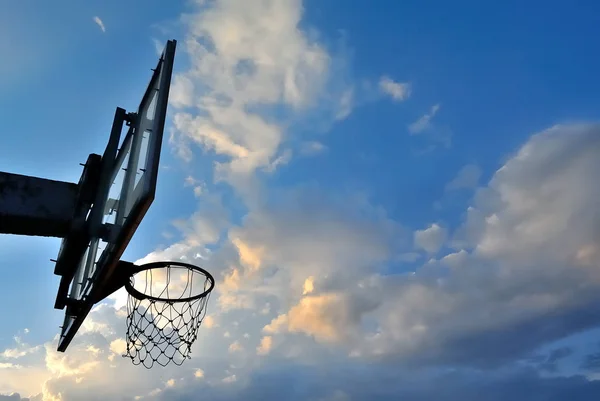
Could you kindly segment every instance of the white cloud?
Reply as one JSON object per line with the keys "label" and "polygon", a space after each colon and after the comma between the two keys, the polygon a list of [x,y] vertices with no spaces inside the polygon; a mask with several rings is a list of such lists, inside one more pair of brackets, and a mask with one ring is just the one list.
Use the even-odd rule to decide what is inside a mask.
{"label": "white cloud", "polygon": [[20,369],[23,367],[20,365],[18,365],[10,363],[4,363],[0,362],[0,369]]}
{"label": "white cloud", "polygon": [[284,141],[284,121],[271,114],[255,111],[270,105],[280,107],[285,115],[302,115],[314,106],[337,104],[331,119],[343,119],[352,108],[352,91],[342,86],[341,90],[333,90],[329,83],[339,78],[329,75],[333,58],[323,46],[298,27],[302,16],[302,5],[300,1],[286,1],[268,0],[257,5],[242,1],[212,1],[186,17],[188,30],[185,42],[185,51],[189,57],[190,67],[188,71],[176,75],[173,82],[171,104],[180,109],[174,116],[175,131],[171,141],[187,159],[191,157],[190,142],[226,158],[216,164],[215,179],[228,181],[241,191],[251,191],[252,183],[249,177],[260,169],[272,170],[285,161],[287,156],[279,150]]}
{"label": "white cloud", "polygon": [[469,164],[460,169],[456,177],[448,183],[445,188],[447,192],[448,191],[456,190],[466,188],[473,188],[477,186],[482,173],[481,168],[478,166],[473,164]]}
{"label": "white cloud", "polygon": [[127,344],[125,340],[121,338],[119,338],[112,341],[109,346],[111,351],[116,354],[121,355],[125,354],[127,349]]}
{"label": "white cloud", "polygon": [[379,81],[379,87],[382,92],[389,96],[395,101],[403,101],[409,98],[411,94],[411,85],[408,83],[404,83],[396,82],[390,78],[386,76],[382,76]]}
{"label": "white cloud", "polygon": [[271,306],[269,302],[265,302],[265,303],[264,307],[260,310],[260,314],[265,315],[266,315],[270,314],[271,310]]}
{"label": "white cloud", "polygon": [[397,260],[404,262],[413,263],[411,262],[415,262],[422,256],[417,252],[408,252],[402,254],[398,256]]}
{"label": "white cloud", "polygon": [[[172,223],[182,232],[185,237],[185,243],[190,247],[195,247],[196,250],[204,250],[203,247],[217,243],[226,229],[230,226],[229,215],[229,211],[224,207],[221,197],[215,194],[209,193],[205,193],[203,197],[200,209],[187,219],[176,220]],[[181,253],[182,249],[175,249],[172,251]],[[161,259],[156,260],[171,260],[165,257],[166,255]]]}
{"label": "white cloud", "polygon": [[184,181],[184,186],[187,187],[192,187],[195,197],[199,197],[203,195],[205,192],[206,184],[202,181],[197,179],[192,176],[187,176]]}
{"label": "white cloud", "polygon": [[[1,352],[0,357],[6,359],[18,359],[30,354],[37,352],[41,348],[38,346],[31,346],[27,343],[23,342],[21,338],[17,336],[13,338],[17,346],[13,348],[8,348]],[[25,329],[24,331],[26,335],[29,330]]]}
{"label": "white cloud", "polygon": [[301,144],[300,151],[301,154],[307,156],[311,156],[319,154],[324,152],[328,149],[327,148],[323,143],[316,141],[306,141]]}
{"label": "white cloud", "polygon": [[410,134],[414,135],[422,133],[430,129],[432,125],[431,121],[435,115],[436,115],[440,108],[440,104],[436,104],[431,107],[430,111],[422,116],[417,120],[409,125],[408,128]]}
{"label": "white cloud", "polygon": [[[39,347],[44,352],[35,354],[35,359],[29,356],[22,369],[2,369],[0,376],[0,393],[7,385],[23,394],[36,394],[43,392],[43,400],[88,400],[91,392],[100,398],[109,400],[120,399],[133,399],[137,395],[147,396],[152,393],[156,395],[165,392],[189,386],[188,379],[176,379],[183,376],[186,367],[191,370],[188,378],[203,378],[204,372],[198,367],[201,357],[187,361],[183,367],[168,366],[159,370],[148,370],[134,366],[128,358],[123,358],[113,353],[122,351],[122,340],[116,334],[122,335],[125,328],[125,322],[121,312],[108,305],[102,305],[90,313],[88,319],[95,324],[90,327],[99,328],[106,326],[114,327],[118,333],[111,333],[102,329],[80,332],[74,339],[66,353],[56,352],[56,339]],[[164,388],[156,389],[157,383],[164,383]],[[215,350],[212,355],[219,355],[219,351]],[[214,342],[210,341],[211,346],[215,346]]]}
{"label": "white cloud", "polygon": [[93,20],[98,26],[102,31],[104,34],[106,31],[106,29],[104,24],[102,20],[98,16],[94,16],[93,19]]}
{"label": "white cloud", "polygon": [[203,320],[203,327],[210,328],[218,327],[218,325],[215,321],[214,317],[209,315],[207,315]]}
{"label": "white cloud", "polygon": [[416,247],[422,249],[431,254],[434,254],[438,252],[446,241],[448,235],[447,230],[439,225],[434,223],[427,228],[423,230],[419,230],[415,231],[414,236],[414,240]]}
{"label": "white cloud", "polygon": [[351,114],[352,110],[354,106],[354,92],[353,88],[349,88],[341,94],[339,101],[338,111],[336,112],[335,117],[336,120],[342,120]]}
{"label": "white cloud", "polygon": [[264,171],[269,172],[274,172],[280,166],[286,165],[291,161],[292,157],[292,151],[289,149],[285,149],[281,154],[276,157],[269,165],[264,168]]}
{"label": "white cloud", "polygon": [[231,343],[228,349],[230,353],[239,352],[243,350],[244,349],[240,342],[238,341],[233,341],[235,342]]}
{"label": "white cloud", "polygon": [[468,262],[469,253],[461,249],[459,252],[451,253],[444,256],[441,260],[441,262],[446,264],[451,267],[458,268],[464,265]]}
{"label": "white cloud", "polygon": [[[172,80],[171,89],[169,95],[169,103],[177,108],[183,108],[192,106],[194,102],[195,93],[194,92],[194,83],[191,79],[184,75],[175,75]],[[164,46],[162,43],[158,42],[160,46],[160,52],[162,52],[162,47]]]}

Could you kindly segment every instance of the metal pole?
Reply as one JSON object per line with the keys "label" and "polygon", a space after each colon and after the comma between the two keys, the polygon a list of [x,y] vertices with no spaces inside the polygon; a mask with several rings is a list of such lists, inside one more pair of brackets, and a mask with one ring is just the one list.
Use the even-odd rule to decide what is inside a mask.
{"label": "metal pole", "polygon": [[73,216],[73,212],[77,204],[78,184],[4,172],[0,172],[0,234],[11,234],[35,236],[64,237],[68,234]]}

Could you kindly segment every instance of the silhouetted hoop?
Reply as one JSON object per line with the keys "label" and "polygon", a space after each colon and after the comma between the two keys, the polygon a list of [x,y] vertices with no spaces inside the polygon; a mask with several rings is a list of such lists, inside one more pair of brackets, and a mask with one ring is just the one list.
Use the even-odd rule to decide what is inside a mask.
{"label": "silhouetted hoop", "polygon": [[142,272],[147,271],[172,267],[187,269],[192,272],[196,272],[206,277],[210,284],[208,288],[201,293],[193,296],[180,298],[157,297],[150,294],[146,294],[134,288],[133,283],[131,279],[126,282],[125,287],[128,293],[135,298],[139,300],[145,300],[145,299],[162,302],[186,302],[205,297],[213,290],[215,283],[214,277],[206,270],[198,266],[187,263],[176,261],[162,261],[158,262],[153,262],[138,266],[134,269],[131,278]]}
{"label": "silhouetted hoop", "polygon": [[[206,307],[215,283],[213,276],[202,268],[188,263],[187,262],[156,262],[134,267],[125,286],[128,293],[127,310],[126,356],[136,365],[142,364],[149,369],[156,363],[164,367],[172,362],[180,366],[185,359],[190,359],[191,348],[198,336],[198,330],[206,314]],[[140,285],[143,289],[135,288]]]}

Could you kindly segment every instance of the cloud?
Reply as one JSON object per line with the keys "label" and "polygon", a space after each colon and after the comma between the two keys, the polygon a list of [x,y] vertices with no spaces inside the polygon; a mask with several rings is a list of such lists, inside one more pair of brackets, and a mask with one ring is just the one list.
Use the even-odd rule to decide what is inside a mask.
{"label": "cloud", "polygon": [[205,193],[206,189],[206,184],[202,181],[197,179],[190,175],[185,178],[184,182],[184,186],[187,187],[192,187],[195,197],[199,197]]}
{"label": "cloud", "polygon": [[[174,76],[171,98],[172,105],[178,109],[174,116],[174,130],[171,140],[181,154],[188,159],[192,156],[190,145],[195,144],[219,156],[215,170],[215,179],[226,181],[242,192],[252,191],[251,176],[260,171],[272,171],[287,158],[280,150],[284,142],[284,127],[301,115],[304,122],[310,110],[319,111],[336,104],[330,119],[343,119],[350,113],[352,106],[352,90],[336,83],[343,74],[330,75],[331,68],[336,64],[335,57],[328,53],[324,46],[299,27],[302,15],[302,3],[296,0],[285,2],[270,0],[256,6],[243,1],[214,1],[198,7],[185,17],[187,28],[184,51],[189,60],[190,69]],[[276,114],[268,112],[272,107],[281,111]]]}
{"label": "cloud", "polygon": [[472,237],[473,251],[462,253],[460,262],[450,266],[443,260],[425,263],[409,280],[401,276],[385,278],[374,282],[372,292],[381,295],[382,303],[376,312],[380,326],[370,337],[360,352],[389,356],[395,353],[403,358],[440,363],[492,364],[522,355],[543,344],[600,323],[600,315],[589,311],[597,310],[600,302],[597,292],[600,281],[600,255],[596,250],[600,211],[595,200],[600,195],[595,187],[589,185],[597,169],[600,151],[600,125],[556,126],[535,135],[495,174],[487,187],[479,190],[473,199],[479,225]]}
{"label": "cloud", "polygon": [[[42,391],[44,400],[87,400],[92,394],[99,399],[111,400],[153,396],[188,387],[193,382],[203,383],[207,380],[220,380],[221,374],[217,374],[214,369],[224,370],[223,364],[217,361],[210,364],[210,370],[206,374],[198,366],[199,362],[206,363],[206,359],[198,358],[187,361],[182,367],[168,366],[159,370],[147,370],[133,365],[129,359],[113,353],[120,351],[119,336],[123,334],[125,323],[122,311],[116,309],[111,305],[103,304],[93,310],[88,317],[94,329],[78,333],[66,353],[56,352],[56,339],[45,344],[40,348],[44,351],[36,363],[42,362],[46,376],[38,376],[33,366],[20,369],[28,380],[29,387],[19,389],[20,394],[36,394]],[[227,349],[224,343],[218,346],[216,342],[210,341],[206,344],[219,349],[212,352],[213,357],[221,354],[223,348]],[[110,332],[99,329],[106,326],[113,327],[116,332]],[[0,389],[5,388],[3,381],[7,375],[0,375]],[[202,333],[198,342],[207,339]],[[157,383],[165,384],[157,389]],[[205,380],[197,380],[205,377]]]}
{"label": "cloud", "polygon": [[409,252],[398,255],[397,259],[398,261],[411,263],[415,262],[421,257],[420,253],[416,252]]}
{"label": "cloud", "polygon": [[262,263],[264,257],[265,249],[261,246],[251,246],[240,239],[235,237],[231,239],[231,243],[234,245],[237,250],[239,257],[240,263],[247,268],[252,271],[259,269]]}
{"label": "cloud", "polygon": [[558,363],[562,360],[570,356],[574,353],[574,349],[567,347],[560,347],[551,350],[548,355],[544,356],[540,358],[540,362],[537,368],[541,371],[552,373],[556,373],[558,370]]}
{"label": "cloud", "polygon": [[0,394],[18,393],[32,396],[41,393],[41,383],[47,380],[50,375],[45,368],[43,361],[43,347],[38,347],[41,349],[36,353],[30,354],[23,358],[9,361],[4,361],[0,360]]}
{"label": "cloud", "polygon": [[242,345],[241,345],[239,341],[234,341],[236,342],[231,343],[229,347],[229,351],[230,353],[239,352],[243,350],[244,349]]}
{"label": "cloud", "polygon": [[[340,391],[357,399],[367,399],[404,396],[408,398],[429,397],[433,381],[447,399],[471,399],[472,394],[501,394],[509,400],[534,393],[544,400],[578,390],[581,399],[596,392],[596,383],[577,376],[559,379],[541,378],[535,372],[502,368],[528,356],[542,345],[599,324],[600,255],[596,250],[600,213],[597,203],[600,190],[589,184],[600,166],[600,125],[558,125],[531,137],[473,196],[471,219],[479,222],[469,241],[471,246],[431,259],[412,272],[390,270],[387,264],[406,251],[390,238],[401,238],[403,231],[380,210],[359,198],[325,195],[311,186],[272,192],[268,203],[251,211],[239,224],[228,229],[227,240],[207,263],[210,271],[213,266],[234,266],[242,278],[230,293],[248,295],[257,305],[250,311],[214,309],[224,327],[202,330],[187,371],[189,380],[155,394],[158,399],[202,393],[225,396],[220,390],[227,381],[246,396],[282,393],[264,383],[285,384],[288,379],[306,385],[312,398],[325,398]],[[54,343],[44,347],[44,361],[49,377],[43,390],[54,397],[61,393],[64,399],[84,399],[92,391],[108,399],[124,396],[119,390],[126,386],[133,395],[147,394],[161,379],[148,373],[142,375],[120,358],[109,359],[113,342],[120,337],[123,318],[113,306],[102,306],[91,314],[84,331],[77,336],[68,354],[57,354]],[[244,363],[244,352],[234,352],[235,363],[223,356],[234,343],[222,337],[226,329],[239,339],[243,332],[251,336],[241,341],[258,350],[270,348],[268,361],[282,355],[284,362],[265,363],[264,370]],[[321,377],[316,369],[340,374],[325,381],[311,381],[310,377]],[[312,361],[310,375],[294,370],[302,360]],[[205,380],[197,380],[195,373],[202,362]],[[272,306],[266,316],[257,313],[268,301]],[[307,393],[293,393],[289,399],[307,399]],[[186,246],[173,248],[186,255],[193,251]],[[548,359],[556,362],[565,352],[561,350]],[[222,267],[218,272],[231,273],[227,267]]]}
{"label": "cloud", "polygon": [[[271,400],[280,399],[282,393],[289,401],[312,400],[351,400],[364,401],[375,399],[388,401],[400,399],[454,401],[475,399],[485,401],[509,400],[557,401],[571,398],[584,401],[591,401],[596,399],[600,384],[577,375],[563,378],[541,377],[534,371],[520,368],[509,372],[465,371],[459,369],[425,372],[417,372],[392,366],[384,367],[358,364],[350,366],[334,361],[312,366],[305,366],[290,364],[262,367],[245,380],[234,373],[220,380],[225,383],[244,383],[239,386],[211,386],[199,383],[194,386],[182,387],[169,392],[161,393],[158,400],[176,399],[187,400],[195,399],[199,393],[208,399],[217,399],[225,401],[241,399],[258,400]],[[331,372],[326,376],[328,380],[323,380],[326,372]]]}
{"label": "cloud", "polygon": [[[464,225],[456,234],[470,231],[466,249],[460,249],[428,261],[411,274],[381,275],[372,264],[366,270],[337,263],[335,259],[349,251],[336,251],[336,258],[328,258],[312,247],[301,255],[309,254],[319,260],[319,270],[312,270],[310,258],[297,266],[303,274],[295,277],[294,254],[281,240],[288,235],[274,235],[269,241],[264,234],[276,224],[274,219],[261,230],[261,243],[277,244],[274,254],[268,253],[269,264],[286,265],[292,278],[285,280],[298,290],[296,297],[279,293],[278,297],[292,303],[262,329],[266,334],[286,336],[303,333],[323,344],[343,345],[357,358],[380,358],[427,365],[443,363],[494,366],[525,355],[543,344],[600,323],[600,314],[590,313],[600,306],[597,289],[600,285],[600,253],[596,249],[600,211],[595,203],[600,191],[589,185],[600,161],[600,125],[569,125],[553,127],[532,137],[492,178],[488,185],[476,191]],[[433,254],[440,251],[448,231],[436,224],[415,233],[415,245]],[[320,284],[318,291],[302,295],[307,275],[313,275]],[[300,224],[289,222],[296,235],[305,230]],[[273,257],[281,251],[286,258]]]}
{"label": "cloud", "polygon": [[303,297],[297,305],[291,308],[288,313],[277,317],[263,329],[267,333],[279,333],[287,331],[307,334],[315,337],[318,341],[327,342],[344,342],[355,335],[355,331],[359,328],[363,315],[373,309],[375,305],[349,298],[345,294],[337,293],[327,293],[319,295]]}
{"label": "cloud", "polygon": [[366,203],[360,198],[329,196],[314,188],[297,188],[293,190],[278,192],[269,203],[252,210],[245,216],[241,225],[229,231],[230,246],[223,247],[218,263],[232,266],[222,273],[225,281],[217,286],[218,301],[221,307],[232,311],[239,308],[260,309],[270,301],[269,297],[297,302],[302,294],[307,277],[312,276],[322,290],[332,290],[348,284],[355,284],[362,274],[387,259],[401,240],[403,230],[378,209]]}
{"label": "cloud", "polygon": [[[187,219],[180,219],[173,222],[174,226],[179,229],[185,238],[184,244],[188,247],[193,247],[200,251],[204,251],[204,247],[217,243],[230,225],[230,217],[229,212],[224,206],[220,195],[209,193],[205,193],[202,199],[200,210],[194,213]],[[186,254],[182,250],[183,243],[173,248],[172,253]],[[169,260],[173,256],[167,255],[161,255],[162,259],[154,259],[157,260]],[[154,255],[155,258],[160,255]]]}
{"label": "cloud", "polygon": [[93,20],[99,27],[102,31],[104,34],[106,31],[106,29],[104,24],[102,20],[98,16],[94,16],[93,19]]}
{"label": "cloud", "polygon": [[403,101],[409,98],[411,94],[411,87],[409,83],[401,83],[393,81],[392,79],[386,76],[382,76],[379,81],[379,89],[385,94],[391,97],[395,101]]}
{"label": "cloud", "polygon": [[436,115],[440,108],[440,104],[436,104],[431,107],[430,111],[422,116],[417,120],[409,125],[408,128],[410,134],[415,135],[420,134],[427,131],[431,129],[432,125],[431,121]]}
{"label": "cloud", "polygon": [[126,353],[127,345],[126,341],[123,338],[119,338],[114,340],[110,343],[110,350],[114,353],[120,355],[122,355]]}
{"label": "cloud", "polygon": [[309,294],[313,292],[315,287],[314,286],[315,279],[314,276],[309,276],[305,281],[303,285],[303,290],[302,294],[305,295]]}
{"label": "cloud", "polygon": [[28,352],[27,350],[11,349],[6,349],[2,352],[1,356],[7,359],[14,358],[18,358],[26,355]]}
{"label": "cloud", "polygon": [[[313,186],[271,191],[269,201],[258,205],[236,224],[227,226],[220,247],[212,250],[205,266],[217,276],[217,296],[244,297],[246,309],[213,307],[221,327],[201,330],[191,359],[179,374],[167,370],[163,378],[139,373],[115,353],[124,324],[122,313],[112,305],[103,305],[92,313],[67,354],[57,353],[53,342],[41,347],[45,376],[38,380],[48,398],[83,399],[92,391],[107,400],[123,396],[121,388],[143,397],[167,377],[176,378],[176,385],[153,393],[157,399],[196,394],[213,394],[217,400],[235,396],[222,393],[224,386],[245,395],[278,393],[267,383],[285,384],[288,377],[306,386],[308,393],[290,393],[290,399],[326,399],[336,394],[351,394],[355,399],[429,397],[433,380],[438,388],[447,388],[446,399],[472,399],[471,394],[499,394],[516,400],[525,388],[545,399],[577,390],[594,393],[596,384],[581,377],[543,379],[534,372],[503,368],[524,358],[548,342],[599,324],[600,255],[596,249],[600,212],[596,203],[600,190],[589,184],[600,165],[600,125],[558,125],[531,137],[492,177],[487,184],[475,191],[461,229],[452,235],[469,232],[464,248],[434,256],[411,272],[395,269],[393,263],[410,251],[410,242],[398,240],[407,234],[386,213],[363,198],[328,194]],[[426,252],[439,252],[448,229],[432,224],[413,238]],[[191,233],[180,243],[149,257],[191,257],[204,244]],[[302,361],[340,375],[325,381],[311,381],[318,371],[305,375],[296,370]],[[247,362],[242,347],[268,356],[261,368]],[[569,351],[556,349],[545,358],[549,365],[563,358]],[[17,358],[20,369],[3,368],[11,375],[31,369]],[[383,380],[387,374],[406,381]],[[36,394],[30,383],[29,392],[19,389],[21,394]],[[196,379],[201,363],[204,380]],[[223,338],[226,331],[239,341]],[[592,359],[585,367],[595,369]],[[550,365],[537,367],[550,372]],[[268,303],[265,315],[259,312]],[[452,371],[440,367],[452,365]]]}
{"label": "cloud", "polygon": [[430,111],[422,116],[412,123],[408,125],[408,131],[411,136],[418,136],[424,144],[421,149],[415,149],[413,152],[417,155],[421,155],[429,153],[434,150],[440,145],[446,148],[450,148],[452,143],[452,131],[447,127],[433,122],[434,117],[436,116],[440,109],[440,104],[436,104],[431,107]]}
{"label": "cloud", "polygon": [[460,169],[456,177],[448,183],[446,185],[445,190],[450,191],[457,190],[465,188],[474,188],[478,185],[482,172],[480,167],[473,164],[469,164]]}
{"label": "cloud", "polygon": [[347,394],[340,390],[336,390],[330,395],[325,397],[319,398],[319,401],[346,401],[350,400],[350,398]]}
{"label": "cloud", "polygon": [[273,338],[270,336],[263,336],[261,340],[260,344],[257,348],[257,354],[260,355],[265,355],[269,353],[271,351],[273,343]]}
{"label": "cloud", "polygon": [[328,149],[325,145],[320,142],[316,141],[307,141],[302,143],[300,149],[300,153],[305,156],[313,156],[324,152]]}
{"label": "cloud", "polygon": [[18,365],[10,363],[0,363],[0,369],[20,369],[23,367],[20,365]]}
{"label": "cloud", "polygon": [[15,392],[15,393],[3,395],[4,394],[0,394],[0,401],[42,401],[42,395],[40,394],[36,396],[26,398],[21,396],[20,394]]}
{"label": "cloud", "polygon": [[335,120],[342,120],[351,114],[354,106],[354,92],[353,88],[349,88],[342,93],[339,99],[339,103],[337,112],[335,114]]}
{"label": "cloud", "polygon": [[586,356],[583,363],[582,364],[582,369],[593,372],[599,372],[600,370],[600,353],[594,353],[596,354],[591,354]]}
{"label": "cloud", "polygon": [[286,165],[291,161],[292,157],[292,151],[289,149],[284,149],[271,163],[270,161],[269,165],[264,168],[264,171],[267,172],[271,173],[278,169],[280,165],[281,166]]}
{"label": "cloud", "polygon": [[39,346],[30,346],[22,341],[19,337],[15,337],[15,341],[17,344],[17,348],[8,348],[0,353],[0,357],[6,359],[16,359],[21,358],[27,355],[35,352],[39,350]]}
{"label": "cloud", "polygon": [[419,230],[415,231],[414,236],[414,240],[416,247],[422,249],[431,254],[437,253],[441,248],[445,242],[447,238],[447,230],[439,225],[434,223],[429,227],[423,230]]}
{"label": "cloud", "polygon": [[207,315],[203,320],[203,327],[209,328],[218,327],[218,325],[213,317],[209,315]]}

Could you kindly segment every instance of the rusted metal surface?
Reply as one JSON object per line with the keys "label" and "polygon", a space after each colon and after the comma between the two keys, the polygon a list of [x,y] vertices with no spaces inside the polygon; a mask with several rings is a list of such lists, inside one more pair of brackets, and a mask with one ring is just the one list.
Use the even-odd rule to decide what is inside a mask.
{"label": "rusted metal surface", "polygon": [[63,237],[67,235],[76,205],[78,192],[77,184],[46,179],[4,172],[0,172],[0,233],[36,236]]}

